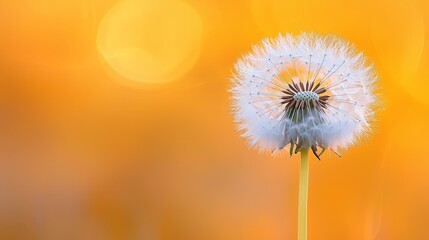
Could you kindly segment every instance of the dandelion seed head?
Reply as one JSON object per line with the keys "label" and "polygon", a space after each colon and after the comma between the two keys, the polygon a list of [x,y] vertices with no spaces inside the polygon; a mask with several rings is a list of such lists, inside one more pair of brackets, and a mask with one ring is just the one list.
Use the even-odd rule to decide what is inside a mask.
{"label": "dandelion seed head", "polygon": [[358,53],[351,44],[334,36],[321,36],[313,34],[302,34],[298,36],[280,35],[274,39],[266,39],[259,45],[254,46],[252,51],[237,61],[232,81],[233,108],[235,119],[244,137],[249,139],[250,145],[255,146],[263,150],[273,151],[282,149],[289,144],[291,154],[297,152],[302,148],[311,148],[318,158],[317,149],[330,149],[337,153],[338,149],[345,149],[354,143],[362,136],[369,131],[376,101],[374,90],[377,78],[372,66],[367,64],[366,59],[362,53]]}

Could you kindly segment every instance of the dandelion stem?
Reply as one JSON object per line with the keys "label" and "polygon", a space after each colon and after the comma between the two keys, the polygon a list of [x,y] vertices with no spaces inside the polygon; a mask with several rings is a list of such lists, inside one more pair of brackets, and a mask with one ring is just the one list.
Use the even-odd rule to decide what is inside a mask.
{"label": "dandelion stem", "polygon": [[308,149],[302,149],[301,152],[300,170],[299,193],[298,216],[298,240],[307,240],[307,217],[308,195],[308,182],[309,168],[308,153]]}

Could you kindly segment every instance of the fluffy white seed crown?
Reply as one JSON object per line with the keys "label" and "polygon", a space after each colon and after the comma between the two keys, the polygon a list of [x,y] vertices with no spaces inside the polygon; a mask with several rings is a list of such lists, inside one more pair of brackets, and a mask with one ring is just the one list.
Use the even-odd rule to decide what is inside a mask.
{"label": "fluffy white seed crown", "polygon": [[252,52],[243,56],[235,65],[232,90],[234,115],[244,136],[250,140],[250,144],[258,147],[263,150],[280,150],[289,144],[291,154],[296,153],[303,148],[311,148],[318,159],[322,153],[317,153],[320,148],[322,152],[328,148],[338,152],[338,148],[346,148],[352,144],[369,129],[375,103],[374,86],[377,78],[371,65],[368,65],[362,53],[357,53],[351,45],[345,41],[333,36],[321,36],[313,34],[302,34],[298,36],[286,35],[280,35],[275,39],[266,39],[259,45],[254,46]]}

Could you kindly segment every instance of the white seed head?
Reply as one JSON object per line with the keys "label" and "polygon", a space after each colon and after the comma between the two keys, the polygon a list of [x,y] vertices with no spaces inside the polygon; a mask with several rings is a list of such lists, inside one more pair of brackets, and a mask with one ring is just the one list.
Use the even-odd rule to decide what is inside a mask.
{"label": "white seed head", "polygon": [[374,92],[376,77],[372,65],[366,64],[366,59],[362,53],[357,53],[352,45],[334,36],[320,36],[313,34],[302,34],[298,36],[286,35],[280,35],[275,39],[264,40],[260,45],[254,46],[252,52],[243,56],[236,64],[232,81],[233,107],[235,119],[238,123],[243,135],[250,140],[250,144],[258,147],[263,150],[280,150],[289,144],[291,153],[296,153],[302,148],[311,148],[318,158],[317,148],[324,150],[328,148],[337,152],[338,148],[347,148],[369,130],[371,120],[373,116],[376,99]]}

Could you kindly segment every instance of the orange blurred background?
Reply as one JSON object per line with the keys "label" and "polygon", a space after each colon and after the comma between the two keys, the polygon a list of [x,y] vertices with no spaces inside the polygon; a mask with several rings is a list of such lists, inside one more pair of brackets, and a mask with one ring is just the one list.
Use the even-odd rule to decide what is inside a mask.
{"label": "orange blurred background", "polygon": [[273,157],[249,148],[236,130],[230,114],[229,78],[235,60],[263,38],[289,32],[297,34],[303,31],[336,34],[352,42],[374,62],[379,75],[383,105],[370,137],[353,147],[340,158],[326,155],[321,162],[310,158],[309,240],[429,240],[429,154],[427,150],[429,131],[429,2],[422,0],[343,1],[339,0],[270,0],[204,1],[190,0],[5,0],[0,3],[0,239],[87,240],[109,239],[178,240],[271,240],[296,239],[299,160],[284,153]]}

